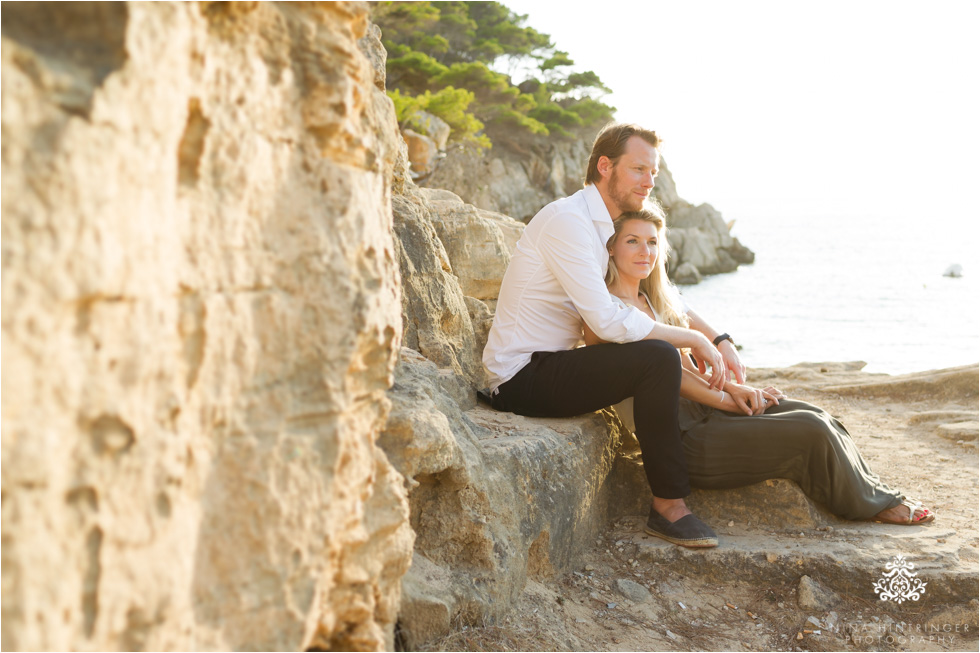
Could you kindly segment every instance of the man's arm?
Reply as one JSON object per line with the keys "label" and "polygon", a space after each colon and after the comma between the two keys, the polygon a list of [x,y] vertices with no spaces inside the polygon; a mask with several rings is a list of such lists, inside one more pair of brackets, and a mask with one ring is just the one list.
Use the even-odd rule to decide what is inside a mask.
{"label": "man's arm", "polygon": [[724,389],[727,376],[725,363],[721,354],[707,338],[704,334],[689,328],[673,326],[660,323],[656,323],[645,339],[656,339],[666,341],[678,348],[689,348],[696,359],[700,373],[705,373],[707,369],[711,368],[711,375],[707,382],[710,388]]}
{"label": "man's arm", "polygon": [[[734,374],[736,383],[745,384],[745,367],[741,360],[736,348],[730,340],[723,340],[717,347],[722,357],[725,367]],[[722,333],[715,330],[700,316],[694,310],[688,310],[687,314],[690,320],[690,327],[704,335],[709,343]]]}
{"label": "man's arm", "polygon": [[621,343],[639,341],[649,334],[655,323],[653,319],[638,310],[619,305],[610,296],[603,280],[603,271],[595,251],[595,232],[591,222],[587,223],[573,214],[557,213],[544,224],[534,244],[542,261],[558,282],[564,292],[586,324],[603,341]]}
{"label": "man's arm", "polygon": [[[712,371],[711,379],[704,381],[708,388],[723,390],[725,383],[724,364],[719,353],[704,335],[687,328],[670,326],[654,322],[654,326],[644,339],[653,339],[664,340],[678,348],[690,348],[699,362],[697,367],[702,374],[708,365]],[[584,327],[584,341],[587,346],[607,342],[599,337],[586,323]]]}

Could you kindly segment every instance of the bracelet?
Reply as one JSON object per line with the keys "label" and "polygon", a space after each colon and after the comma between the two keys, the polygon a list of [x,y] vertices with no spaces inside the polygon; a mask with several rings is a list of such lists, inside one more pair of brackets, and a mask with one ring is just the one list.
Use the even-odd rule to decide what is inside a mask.
{"label": "bracelet", "polygon": [[723,340],[728,340],[731,344],[735,345],[734,341],[731,336],[727,333],[722,333],[713,340],[713,344],[716,348]]}

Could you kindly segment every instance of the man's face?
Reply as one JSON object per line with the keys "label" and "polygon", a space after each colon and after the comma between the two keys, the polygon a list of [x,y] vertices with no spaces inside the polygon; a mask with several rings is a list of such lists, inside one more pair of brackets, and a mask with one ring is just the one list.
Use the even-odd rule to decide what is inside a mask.
{"label": "man's face", "polygon": [[606,187],[606,192],[620,213],[639,210],[653,188],[659,168],[659,151],[641,138],[634,136],[629,139],[625,150],[613,166]]}

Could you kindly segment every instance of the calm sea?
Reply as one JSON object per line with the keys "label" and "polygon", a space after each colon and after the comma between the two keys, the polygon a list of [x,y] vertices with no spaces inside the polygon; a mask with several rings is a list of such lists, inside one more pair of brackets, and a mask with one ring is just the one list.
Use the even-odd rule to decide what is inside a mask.
{"label": "calm sea", "polygon": [[[754,217],[737,220],[732,233],[756,253],[756,262],[730,274],[711,276],[697,286],[680,286],[680,290],[696,310],[715,327],[729,332],[742,347],[742,360],[750,367],[786,366],[801,362],[866,361],[866,371],[899,374],[969,364],[980,361],[980,260],[975,222],[957,227],[897,217],[825,216],[809,218]],[[942,276],[951,264],[960,264],[964,270],[961,279]]]}

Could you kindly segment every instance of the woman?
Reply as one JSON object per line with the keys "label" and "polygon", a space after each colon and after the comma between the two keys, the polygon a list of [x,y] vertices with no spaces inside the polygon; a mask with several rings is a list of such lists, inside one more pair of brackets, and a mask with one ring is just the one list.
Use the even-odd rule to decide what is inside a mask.
{"label": "woman", "polygon": [[[870,519],[891,524],[923,524],[932,521],[936,515],[883,484],[871,471],[842,424],[820,408],[802,401],[790,400],[772,386],[762,390],[726,383],[727,392],[712,389],[686,356],[681,356],[685,366],[682,376],[679,420],[691,483],[698,487],[716,489],[740,487],[772,478],[786,478],[796,481],[808,497],[827,506],[833,513],[847,519]],[[665,324],[695,328],[704,323],[685,303],[667,278],[665,267],[667,253],[663,216],[648,210],[625,213],[614,221],[616,231],[607,244],[610,256],[606,282],[611,295],[625,306],[633,306]],[[585,341],[588,346],[602,341],[585,325]]]}

